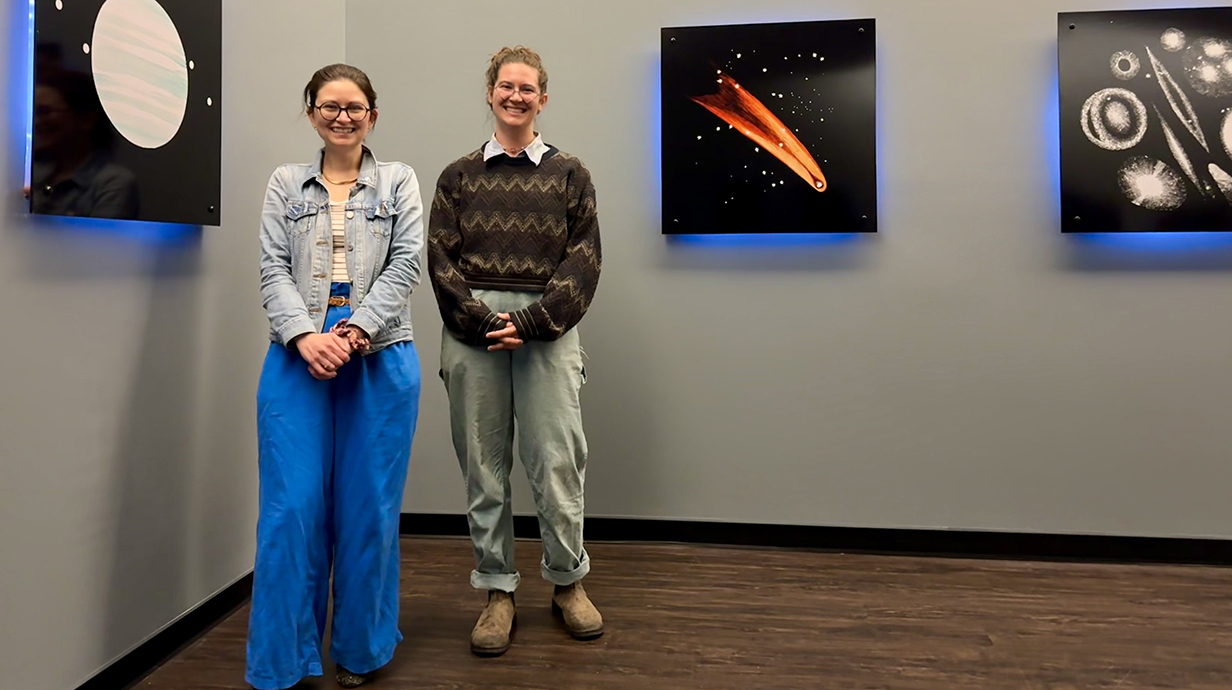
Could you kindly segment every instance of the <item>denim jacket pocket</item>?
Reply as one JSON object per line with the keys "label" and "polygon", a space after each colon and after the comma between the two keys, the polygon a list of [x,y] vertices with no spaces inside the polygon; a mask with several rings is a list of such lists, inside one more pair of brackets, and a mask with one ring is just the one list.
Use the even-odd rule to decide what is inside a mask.
{"label": "denim jacket pocket", "polygon": [[304,235],[312,230],[314,221],[319,210],[318,204],[310,201],[294,201],[287,204],[286,214],[288,221],[288,232],[293,235]]}
{"label": "denim jacket pocket", "polygon": [[374,236],[382,238],[389,238],[392,232],[394,199],[384,199],[375,205],[367,207],[365,210],[370,231]]}

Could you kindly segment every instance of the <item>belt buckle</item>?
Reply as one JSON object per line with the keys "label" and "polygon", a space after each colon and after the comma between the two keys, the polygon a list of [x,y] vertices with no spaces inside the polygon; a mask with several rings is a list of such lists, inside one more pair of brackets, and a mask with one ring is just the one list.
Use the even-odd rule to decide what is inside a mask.
{"label": "belt buckle", "polygon": [[328,306],[333,307],[349,306],[349,299],[344,297],[332,296],[328,298]]}

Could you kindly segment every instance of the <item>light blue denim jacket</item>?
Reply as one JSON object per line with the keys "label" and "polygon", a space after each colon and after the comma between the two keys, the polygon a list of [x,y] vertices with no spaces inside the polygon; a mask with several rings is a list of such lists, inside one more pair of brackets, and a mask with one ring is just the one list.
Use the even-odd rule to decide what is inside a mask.
{"label": "light blue denim jacket", "polygon": [[[379,163],[365,146],[358,179],[346,204],[347,269],[351,277],[352,323],[371,335],[371,353],[394,343],[413,339],[410,294],[420,281],[421,254],[424,242],[423,207],[418,181],[412,168],[402,163]],[[328,192],[321,175],[322,153],[313,164],[290,164],[279,167],[271,177],[265,199],[260,232],[261,250],[260,272],[263,301],[271,327],[270,340],[287,346],[296,336],[323,331],[330,291],[333,244]]]}

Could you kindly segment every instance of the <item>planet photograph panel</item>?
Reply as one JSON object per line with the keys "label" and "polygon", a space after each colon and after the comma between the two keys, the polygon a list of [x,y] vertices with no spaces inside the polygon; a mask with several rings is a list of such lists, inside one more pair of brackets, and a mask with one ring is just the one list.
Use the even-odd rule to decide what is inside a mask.
{"label": "planet photograph panel", "polygon": [[221,0],[35,0],[30,185],[31,213],[39,214],[208,225],[220,225],[221,209]]}

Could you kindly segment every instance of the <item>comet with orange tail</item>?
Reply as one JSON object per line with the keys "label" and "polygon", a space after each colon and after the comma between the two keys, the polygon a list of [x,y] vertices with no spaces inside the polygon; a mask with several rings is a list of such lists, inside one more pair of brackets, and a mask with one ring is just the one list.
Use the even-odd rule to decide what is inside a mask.
{"label": "comet with orange tail", "polygon": [[729,76],[720,71],[718,79],[718,93],[691,99],[721,119],[764,148],[784,163],[818,192],[824,192],[827,187],[825,176],[808,150],[794,135],[766,106]]}

